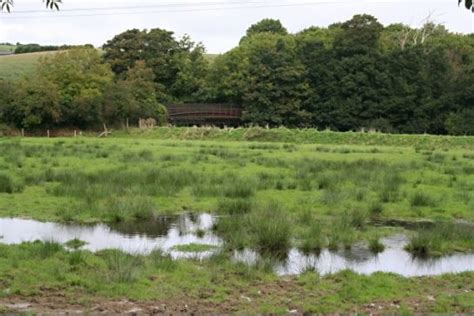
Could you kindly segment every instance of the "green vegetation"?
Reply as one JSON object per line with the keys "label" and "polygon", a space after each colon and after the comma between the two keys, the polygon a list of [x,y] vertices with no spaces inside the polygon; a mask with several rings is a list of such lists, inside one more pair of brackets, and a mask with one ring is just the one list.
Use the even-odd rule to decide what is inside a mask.
{"label": "green vegetation", "polygon": [[58,305],[76,310],[88,311],[99,304],[107,311],[113,310],[113,303],[126,299],[133,301],[136,306],[150,313],[165,303],[168,312],[180,312],[186,306],[188,312],[257,313],[286,313],[289,309],[301,312],[322,313],[342,312],[375,313],[385,312],[398,313],[400,307],[409,312],[448,312],[467,313],[472,312],[474,296],[470,285],[474,282],[474,273],[467,273],[437,277],[403,278],[395,275],[378,273],[371,276],[357,275],[348,271],[322,277],[313,272],[307,272],[298,277],[288,277],[283,280],[258,268],[249,268],[240,264],[222,260],[220,254],[205,261],[182,260],[172,261],[158,250],[147,257],[125,254],[111,249],[94,254],[87,251],[67,251],[53,243],[42,243],[36,242],[13,246],[0,245],[0,275],[3,290],[0,297],[0,304],[7,302],[9,297],[24,298],[27,302],[34,298],[33,307],[43,311],[45,307]]}
{"label": "green vegetation", "polygon": [[[385,135],[381,134],[320,132],[309,130],[234,129],[230,130],[160,128],[137,137],[132,130],[130,136],[121,135],[106,139],[85,138],[53,139],[5,138],[0,143],[0,164],[3,170],[0,176],[0,215],[5,216],[27,216],[35,219],[69,222],[121,222],[150,219],[159,214],[180,213],[184,210],[199,212],[212,212],[224,215],[216,224],[215,231],[224,238],[229,249],[248,247],[271,253],[284,252],[293,245],[307,252],[316,252],[325,247],[335,249],[350,248],[354,242],[371,239],[386,234],[385,228],[375,228],[372,223],[403,219],[409,221],[429,220],[449,223],[459,220],[474,221],[473,212],[474,162],[470,157],[474,149],[470,138],[462,137]],[[473,240],[443,229],[443,247],[434,251],[443,253],[474,248]],[[229,141],[243,139],[249,135],[254,139],[263,140],[276,135],[275,140],[284,140],[295,134],[294,143]],[[201,134],[201,140],[175,140],[187,135],[192,139]],[[343,146],[329,144],[331,140],[347,144]]]}
{"label": "green vegetation", "polygon": [[0,43],[0,53],[3,52],[13,53],[15,50],[16,46],[12,44],[8,43]]}
{"label": "green vegetation", "polygon": [[[8,290],[0,295],[0,304],[12,297],[33,297],[41,303],[56,292],[64,293],[62,304],[86,310],[96,303],[127,299],[147,310],[152,302],[168,302],[172,311],[188,304],[190,310],[205,309],[224,312],[279,313],[294,309],[314,313],[395,311],[399,308],[411,312],[472,312],[472,290],[465,286],[474,280],[472,273],[425,278],[403,278],[395,275],[378,273],[371,276],[361,276],[347,271],[321,277],[309,268],[299,276],[280,278],[272,272],[272,264],[286,255],[290,247],[297,247],[305,253],[318,255],[325,247],[334,250],[350,249],[355,243],[365,242],[374,254],[384,251],[379,238],[396,233],[408,234],[410,241],[406,248],[416,256],[433,256],[474,249],[473,221],[474,151],[472,140],[468,137],[386,135],[373,133],[350,133],[320,132],[314,130],[258,129],[159,128],[145,133],[135,130],[104,139],[86,137],[49,139],[41,138],[0,138],[0,216],[28,217],[40,220],[71,222],[130,222],[150,219],[159,214],[181,213],[184,209],[220,215],[212,230],[225,241],[222,249],[196,243],[178,246],[172,250],[188,252],[217,251],[207,260],[173,260],[170,255],[158,249],[146,256],[128,254],[115,250],[100,251],[95,254],[81,249],[83,241],[71,240],[63,246],[53,241],[28,243],[12,246],[0,245],[0,279]],[[253,249],[262,255],[253,266],[232,261],[229,254],[245,248]],[[379,226],[394,219],[413,224],[414,229]],[[420,219],[429,224],[415,228]],[[461,219],[469,223],[463,225],[454,222]],[[203,236],[206,231],[195,231],[196,235]],[[292,299],[288,305],[283,297]],[[273,136],[273,142],[264,141]]]}
{"label": "green vegetation", "polygon": [[204,244],[198,244],[194,243],[192,244],[188,244],[175,246],[173,249],[178,251],[185,252],[196,253],[200,252],[204,252],[212,250],[216,248],[215,246]]}
{"label": "green vegetation", "polygon": [[[206,56],[204,45],[195,43],[187,36],[178,39],[172,32],[157,28],[149,30],[129,30],[117,35],[105,43],[102,53],[90,47],[75,48],[50,56],[38,64],[38,71],[29,73],[29,80],[0,82],[0,122],[10,126],[29,130],[64,128],[99,129],[106,124],[110,127],[136,126],[140,118],[153,118],[162,124],[166,118],[162,104],[201,103],[235,104],[243,108],[241,124],[277,127],[332,129],[338,131],[368,130],[395,133],[422,134],[474,135],[474,116],[472,87],[474,83],[474,36],[450,33],[444,26],[428,23],[416,29],[400,24],[382,26],[375,17],[365,14],[355,16],[347,21],[331,25],[326,28],[311,27],[291,35],[279,20],[265,19],[249,27],[238,46],[219,56]],[[0,59],[0,70],[3,76],[10,78],[18,77],[21,67],[31,67],[32,63],[25,62],[18,67],[8,60],[18,60],[17,55]]]}
{"label": "green vegetation", "polygon": [[14,81],[30,76],[35,73],[35,70],[39,62],[40,58],[56,53],[54,52],[39,52],[37,53],[33,53],[17,55],[0,56],[0,79],[3,80]]}

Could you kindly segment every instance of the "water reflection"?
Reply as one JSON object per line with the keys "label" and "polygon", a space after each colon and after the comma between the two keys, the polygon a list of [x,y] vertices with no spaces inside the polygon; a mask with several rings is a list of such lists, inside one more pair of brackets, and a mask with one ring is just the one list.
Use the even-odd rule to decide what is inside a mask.
{"label": "water reflection", "polygon": [[[90,225],[73,225],[53,223],[46,223],[30,220],[11,218],[0,219],[0,242],[8,244],[17,244],[37,240],[52,240],[63,243],[73,239],[79,239],[87,243],[83,248],[88,250],[95,251],[106,249],[119,249],[131,253],[147,254],[153,250],[159,248],[165,251],[169,251],[174,257],[189,257],[196,254],[183,253],[172,250],[175,246],[195,243],[218,246],[223,242],[208,231],[215,219],[209,214],[202,214],[192,217],[188,214],[178,216],[168,216],[157,218],[151,221],[136,223],[120,223],[109,226],[104,224]],[[204,231],[203,235],[197,236],[195,232],[199,230]]]}
{"label": "water reflection", "polygon": [[[209,214],[184,214],[179,216],[163,216],[147,222],[133,223],[120,223],[109,226],[102,224],[89,226],[79,225],[69,225],[54,223],[44,223],[30,220],[11,218],[0,219],[0,242],[7,244],[18,244],[24,242],[38,240],[54,240],[61,243],[74,239],[79,239],[88,243],[82,248],[94,251],[113,248],[136,254],[147,254],[153,250],[159,248],[170,253],[173,258],[192,258],[203,259],[215,253],[219,248],[199,253],[188,253],[177,251],[174,246],[196,243],[220,247],[224,241],[214,234],[211,229],[216,219]],[[335,252],[323,250],[318,254],[305,254],[295,248],[291,249],[283,256],[263,259],[265,264],[270,264],[278,275],[287,275],[298,274],[307,270],[316,270],[322,275],[346,269],[350,269],[358,273],[369,274],[376,272],[389,272],[407,276],[414,276],[435,275],[468,271],[474,271],[474,254],[457,254],[435,259],[420,259],[414,258],[403,249],[407,242],[407,238],[402,235],[396,235],[382,240],[386,250],[375,256],[362,244],[355,245],[352,249]],[[235,251],[231,256],[232,260],[250,265],[257,265],[262,262],[262,255],[250,249]]]}
{"label": "water reflection", "polygon": [[[294,275],[299,274],[307,270],[313,270],[317,271],[322,275],[333,273],[343,270],[349,269],[357,273],[366,274],[371,274],[375,272],[387,272],[394,273],[409,277],[418,276],[438,275],[448,273],[458,273],[468,271],[474,271],[474,254],[457,254],[440,258],[432,259],[423,259],[415,258],[403,249],[407,242],[406,236],[396,235],[382,240],[386,247],[385,251],[377,255],[373,255],[369,250],[360,245],[355,247],[350,251],[346,250],[335,252],[324,250],[318,255],[307,255],[296,249],[293,249],[289,251],[287,260],[283,262],[275,261],[273,267],[274,271],[280,275]],[[234,259],[239,262],[243,262],[249,265],[256,265],[261,258],[259,254],[253,251],[247,250],[234,253]]]}

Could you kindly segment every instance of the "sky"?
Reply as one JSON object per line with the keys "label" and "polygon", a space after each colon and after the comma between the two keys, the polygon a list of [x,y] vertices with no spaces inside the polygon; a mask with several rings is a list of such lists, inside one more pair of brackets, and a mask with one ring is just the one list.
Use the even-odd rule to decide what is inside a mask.
{"label": "sky", "polygon": [[353,15],[365,13],[373,15],[384,25],[401,22],[413,26],[420,26],[429,15],[433,22],[445,25],[450,31],[462,33],[474,33],[474,14],[462,7],[457,7],[457,0],[274,0],[163,0],[63,0],[60,12],[52,12],[45,9],[42,0],[16,0],[12,13],[0,13],[0,42],[49,44],[53,45],[90,43],[98,47],[117,34],[128,29],[136,28],[141,29],[162,28],[174,31],[178,37],[188,33],[194,41],[203,43],[209,53],[222,53],[236,46],[248,27],[264,18],[280,19],[290,32],[297,32],[310,26],[323,26],[350,19]]}

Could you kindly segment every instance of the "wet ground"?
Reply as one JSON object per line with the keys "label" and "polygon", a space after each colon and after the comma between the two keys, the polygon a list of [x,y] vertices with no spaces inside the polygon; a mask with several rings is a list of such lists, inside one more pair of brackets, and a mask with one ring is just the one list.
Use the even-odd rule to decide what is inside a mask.
{"label": "wet ground", "polygon": [[[78,239],[86,243],[82,248],[92,251],[112,248],[135,254],[146,254],[156,249],[160,249],[171,254],[173,258],[196,258],[201,259],[211,255],[222,245],[223,241],[211,231],[216,218],[209,214],[184,214],[179,216],[163,216],[147,222],[131,223],[120,223],[112,225],[99,224],[90,226],[53,223],[46,223],[30,220],[14,218],[6,218],[0,219],[0,242],[7,244],[18,244],[24,242],[39,240],[52,240],[63,244],[74,239]],[[364,244],[355,245],[351,250],[334,252],[325,249],[318,255],[307,255],[296,249],[291,249],[284,258],[272,259],[272,265],[275,272],[280,275],[293,275],[301,273],[307,270],[317,271],[323,275],[349,269],[362,274],[371,274],[375,272],[390,272],[409,277],[414,276],[428,276],[469,271],[474,271],[474,254],[456,254],[434,259],[425,259],[415,258],[403,249],[408,239],[402,235],[394,235],[382,240],[385,246],[385,251],[377,255],[372,254]],[[250,249],[233,253],[233,260],[243,262],[249,265],[257,264],[260,257],[258,253]],[[198,253],[178,251],[174,247],[191,244],[209,245],[217,248]]]}

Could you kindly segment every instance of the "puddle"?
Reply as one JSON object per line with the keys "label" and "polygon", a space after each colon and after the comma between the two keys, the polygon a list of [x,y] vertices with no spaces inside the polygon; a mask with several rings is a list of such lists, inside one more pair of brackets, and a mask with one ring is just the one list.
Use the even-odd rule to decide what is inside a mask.
{"label": "puddle", "polygon": [[[87,243],[81,249],[95,251],[112,248],[135,254],[147,254],[158,248],[168,252],[175,258],[188,257],[204,257],[210,255],[212,251],[203,252],[198,254],[194,253],[188,253],[172,250],[175,246],[191,244],[199,244],[215,246],[221,245],[222,241],[210,232],[214,219],[211,215],[207,214],[194,215],[189,213],[178,216],[163,216],[151,221],[136,223],[119,223],[108,226],[104,224],[90,225],[72,225],[21,219],[13,218],[6,218],[0,219],[0,242],[7,244],[18,244],[24,242],[39,240],[52,240],[63,244],[73,239],[78,239]],[[197,231],[204,232],[198,235]]]}
{"label": "puddle", "polygon": [[[8,218],[0,219],[0,242],[7,244],[18,244],[24,242],[38,240],[53,240],[64,244],[73,239],[78,239],[86,242],[82,249],[95,251],[112,248],[135,254],[147,254],[153,250],[158,248],[170,253],[173,258],[194,258],[201,259],[209,256],[215,252],[217,248],[198,253],[176,251],[175,246],[196,244],[220,247],[224,241],[212,233],[211,229],[216,218],[209,214],[184,214],[179,216],[163,216],[151,221],[138,223],[120,223],[112,225],[99,224],[89,226],[52,223],[44,223],[31,220]],[[292,275],[301,273],[308,269],[317,271],[322,275],[349,269],[362,274],[371,274],[375,272],[387,272],[394,273],[409,277],[416,276],[438,275],[448,273],[458,273],[468,271],[474,271],[474,254],[459,254],[433,259],[417,259],[403,249],[407,242],[407,238],[401,234],[382,239],[385,246],[385,251],[375,256],[363,245],[356,245],[349,251],[330,252],[324,249],[319,256],[313,255],[306,255],[296,249],[291,249],[284,260],[274,260],[273,265],[274,271],[280,275]],[[245,263],[252,266],[259,260],[259,254],[254,251],[249,249],[233,253],[232,260]]]}
{"label": "puddle", "polygon": [[[367,248],[361,245],[355,246],[349,251],[344,251],[332,252],[324,249],[319,256],[313,255],[306,255],[296,249],[292,249],[284,260],[275,260],[273,267],[274,271],[280,275],[294,275],[299,274],[309,269],[316,271],[322,275],[333,273],[343,270],[348,269],[361,274],[371,274],[375,272],[382,272],[393,273],[408,277],[420,276],[439,275],[449,273],[459,273],[469,271],[474,271],[474,254],[456,254],[439,258],[427,259],[415,258],[403,249],[408,241],[406,237],[402,235],[395,235],[381,240],[386,247],[385,251],[377,255],[372,254]],[[249,250],[243,251],[234,253],[235,260],[254,266],[260,256],[256,252]]]}

